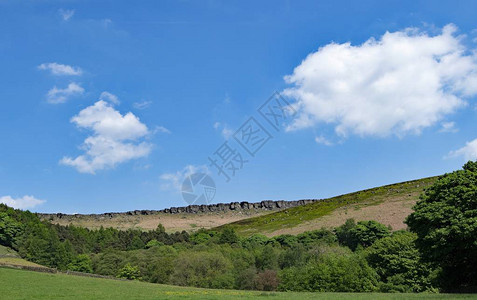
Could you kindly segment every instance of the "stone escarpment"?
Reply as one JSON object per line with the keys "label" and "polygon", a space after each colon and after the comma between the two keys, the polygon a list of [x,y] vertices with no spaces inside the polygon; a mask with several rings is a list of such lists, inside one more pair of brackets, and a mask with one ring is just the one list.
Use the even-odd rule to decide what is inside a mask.
{"label": "stone escarpment", "polygon": [[205,213],[235,212],[244,211],[276,210],[300,206],[312,203],[318,201],[317,199],[306,199],[304,200],[287,201],[283,200],[274,201],[268,200],[254,203],[244,202],[239,202],[223,203],[204,205],[191,205],[184,207],[173,207],[161,210],[137,210],[119,213],[114,212],[99,214],[88,214],[84,215],[80,214],[70,215],[61,213],[49,214],[39,214],[39,216],[45,219],[52,218],[56,218],[60,219],[74,216],[107,217],[112,218],[118,216],[156,215],[157,214],[173,214],[186,213],[190,214]]}

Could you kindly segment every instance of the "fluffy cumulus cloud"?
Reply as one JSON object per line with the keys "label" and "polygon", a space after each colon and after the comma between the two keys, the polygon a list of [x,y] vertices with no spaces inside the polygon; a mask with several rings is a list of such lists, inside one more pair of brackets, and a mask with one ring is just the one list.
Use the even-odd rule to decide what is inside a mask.
{"label": "fluffy cumulus cloud", "polygon": [[3,203],[11,207],[18,209],[31,209],[46,202],[45,200],[41,200],[31,196],[26,195],[20,198],[13,198],[10,196],[6,196],[0,197],[0,203]]}
{"label": "fluffy cumulus cloud", "polygon": [[287,130],[295,130],[314,126],[319,123],[331,124],[339,136],[345,137],[351,134],[382,137],[391,135],[402,136],[409,134],[418,134],[424,129],[442,121],[445,116],[466,105],[466,98],[477,94],[477,52],[464,46],[464,36],[457,36],[455,25],[446,25],[438,35],[432,35],[413,28],[391,33],[387,32],[378,39],[370,39],[360,45],[330,43],[310,54],[294,70],[293,74],[285,77],[286,82],[293,85],[283,93],[295,99],[298,115]]}
{"label": "fluffy cumulus cloud", "polygon": [[139,118],[130,112],[123,115],[119,112],[109,103],[103,100],[99,100],[95,104],[84,109],[70,120],[79,128],[90,130],[92,134],[86,138],[81,148],[85,153],[75,158],[69,157],[64,157],[60,162],[61,164],[71,166],[75,168],[80,172],[93,174],[98,170],[112,168],[121,163],[131,160],[147,156],[151,151],[152,145],[144,141],[139,141],[149,134],[147,126],[140,121]]}
{"label": "fluffy cumulus cloud", "polygon": [[64,103],[66,102],[72,97],[78,96],[84,93],[84,90],[79,84],[72,82],[66,88],[60,89],[62,88],[57,88],[56,86],[49,90],[47,94],[47,99],[48,103],[55,104]]}
{"label": "fluffy cumulus cloud", "polygon": [[473,141],[467,142],[465,146],[457,150],[450,152],[448,156],[451,157],[463,157],[466,161],[471,160],[477,160],[477,139],[474,139]]}
{"label": "fluffy cumulus cloud", "polygon": [[43,63],[37,67],[41,70],[46,70],[51,72],[51,74],[56,75],[63,76],[61,75],[76,76],[83,74],[81,68],[77,67],[73,67],[68,65],[60,64],[54,62],[52,63]]}
{"label": "fluffy cumulus cloud", "polygon": [[198,165],[200,166],[192,165],[188,165],[184,168],[174,173],[165,173],[160,176],[162,182],[160,186],[162,190],[180,191],[182,186],[183,181],[189,176],[195,173],[203,173],[208,174],[209,172],[208,167],[204,165]]}

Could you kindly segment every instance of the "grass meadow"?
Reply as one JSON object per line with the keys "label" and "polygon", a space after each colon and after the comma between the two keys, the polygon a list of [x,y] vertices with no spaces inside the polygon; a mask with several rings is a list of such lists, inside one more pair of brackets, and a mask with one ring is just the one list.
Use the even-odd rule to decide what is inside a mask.
{"label": "grass meadow", "polygon": [[346,293],[302,293],[260,292],[248,291],[203,289],[153,284],[135,281],[122,281],[118,280],[84,277],[61,274],[51,274],[6,268],[0,268],[0,299],[110,299],[213,299],[249,299],[304,300],[308,299],[365,300],[430,299],[477,299],[477,295],[422,294],[400,294]]}

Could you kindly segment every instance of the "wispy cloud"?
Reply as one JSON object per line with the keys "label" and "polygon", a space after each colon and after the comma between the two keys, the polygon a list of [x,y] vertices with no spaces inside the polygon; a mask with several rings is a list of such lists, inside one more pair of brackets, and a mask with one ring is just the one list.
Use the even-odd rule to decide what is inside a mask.
{"label": "wispy cloud", "polygon": [[160,186],[161,190],[167,190],[179,192],[181,191],[183,181],[189,176],[195,173],[199,173],[199,172],[207,174],[209,173],[208,167],[205,165],[188,165],[181,170],[174,173],[165,173],[160,176],[162,182]]}
{"label": "wispy cloud", "polygon": [[229,128],[227,124],[218,122],[215,122],[213,128],[220,132],[224,139],[228,140],[233,134],[235,132],[230,128]]}
{"label": "wispy cloud", "polygon": [[119,98],[115,95],[106,91],[105,91],[100,94],[99,100],[101,100],[105,101],[110,102],[117,105],[120,104]]}
{"label": "wispy cloud", "polygon": [[70,20],[73,16],[75,12],[75,10],[69,9],[59,9],[59,11],[58,11],[63,20],[66,21]]}
{"label": "wispy cloud", "polygon": [[146,125],[140,122],[139,118],[130,112],[123,115],[112,107],[109,103],[103,100],[99,100],[95,104],[84,109],[70,120],[78,127],[92,131],[92,134],[86,138],[81,148],[85,153],[74,158],[66,156],[60,162],[61,164],[71,166],[75,168],[80,172],[94,174],[98,170],[113,168],[118,164],[123,163],[130,160],[148,156],[152,149],[152,145],[146,142],[136,142],[150,133]]}
{"label": "wispy cloud", "polygon": [[156,126],[154,129],[154,133],[163,133],[170,134],[171,132],[170,130],[162,126]]}
{"label": "wispy cloud", "polygon": [[148,108],[152,103],[152,101],[144,101],[140,102],[135,102],[133,103],[133,107],[140,110]]}
{"label": "wispy cloud", "polygon": [[69,98],[76,96],[78,96],[84,93],[84,89],[78,84],[73,82],[69,84],[66,88],[62,89],[58,88],[55,86],[47,92],[47,99],[48,103],[55,104],[63,103],[67,102]]}
{"label": "wispy cloud", "polygon": [[323,136],[322,135],[320,136],[315,137],[315,142],[319,144],[322,144],[326,146],[332,146],[333,144],[333,143]]}
{"label": "wispy cloud", "polygon": [[13,198],[10,196],[6,196],[0,197],[0,203],[3,203],[11,207],[18,209],[30,209],[42,204],[46,202],[45,200],[41,200],[36,198],[33,196],[24,195],[26,196],[24,196],[20,198]]}
{"label": "wispy cloud", "polygon": [[37,67],[41,70],[45,70],[49,71],[54,75],[65,76],[77,76],[82,75],[82,72],[81,68],[77,67],[73,67],[68,65],[63,64],[59,64],[55,62],[51,63],[43,63]]}
{"label": "wispy cloud", "polygon": [[458,132],[458,130],[455,125],[455,122],[443,122],[441,125],[441,130],[440,128],[439,132],[444,133],[453,133]]}

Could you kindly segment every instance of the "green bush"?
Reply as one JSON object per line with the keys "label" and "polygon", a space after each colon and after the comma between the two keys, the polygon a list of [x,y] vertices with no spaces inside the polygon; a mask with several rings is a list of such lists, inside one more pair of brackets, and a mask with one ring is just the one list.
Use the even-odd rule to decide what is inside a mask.
{"label": "green bush", "polygon": [[92,268],[92,264],[90,256],[85,254],[81,254],[74,258],[72,262],[68,264],[67,269],[73,271],[89,273],[93,272]]}
{"label": "green bush", "polygon": [[232,272],[232,264],[221,253],[199,252],[193,252],[187,251],[180,254],[175,263],[173,274],[171,276],[171,283],[184,286],[192,286],[206,288],[232,288],[234,284],[234,278]]}
{"label": "green bush", "polygon": [[310,260],[304,268],[293,267],[282,271],[280,275],[280,282],[279,289],[283,291],[305,291],[328,292],[371,292],[377,290],[378,282],[378,276],[374,270],[368,265],[364,257],[360,254],[350,253],[343,255],[337,255],[333,253],[329,253],[316,260]]}
{"label": "green bush", "polygon": [[137,266],[133,266],[129,263],[120,269],[117,275],[117,278],[122,278],[132,280],[136,280],[141,279],[140,274],[139,268]]}
{"label": "green bush", "polygon": [[335,233],[340,244],[348,247],[354,251],[358,248],[358,246],[365,248],[371,246],[375,241],[379,239],[390,235],[390,229],[384,225],[378,222],[374,221],[361,221],[356,224],[353,219],[348,219],[343,225],[335,229]]}

